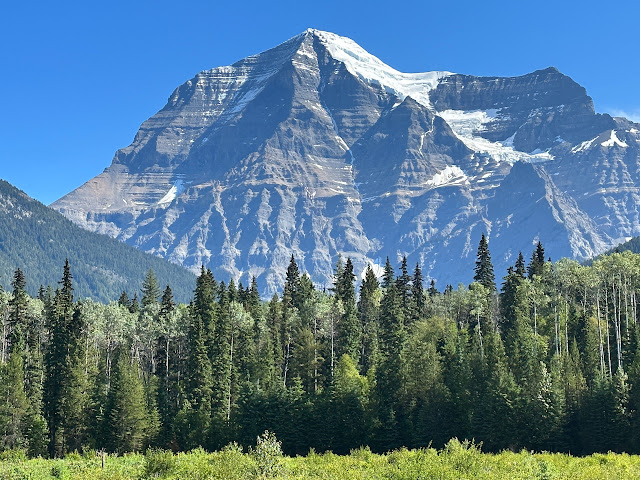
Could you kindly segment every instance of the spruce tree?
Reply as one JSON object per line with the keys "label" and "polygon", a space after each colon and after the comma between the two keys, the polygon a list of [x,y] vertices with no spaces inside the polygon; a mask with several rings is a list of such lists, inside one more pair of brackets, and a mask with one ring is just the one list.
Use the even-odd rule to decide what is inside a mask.
{"label": "spruce tree", "polygon": [[156,374],[158,378],[157,399],[157,404],[161,426],[160,438],[161,444],[167,444],[171,439],[172,420],[176,413],[174,400],[177,396],[177,385],[173,385],[171,374],[172,367],[171,363],[172,333],[172,325],[173,315],[176,307],[171,289],[168,284],[163,293],[159,314],[159,335],[157,339],[155,351],[156,355]]}
{"label": "spruce tree", "polygon": [[[411,289],[412,311],[413,323],[425,317],[426,300],[424,290],[422,271],[419,264],[416,263],[413,276]],[[433,279],[432,281],[433,286],[435,286]]]}
{"label": "spruce tree", "polygon": [[401,301],[403,316],[407,325],[408,325],[412,322],[411,293],[411,277],[408,272],[407,259],[404,255],[400,267],[400,274],[396,281],[396,288]]}
{"label": "spruce tree", "polygon": [[380,359],[376,368],[376,399],[380,426],[380,430],[377,435],[379,444],[377,447],[386,450],[397,448],[402,444],[398,426],[402,423],[401,400],[401,394],[404,381],[404,350],[406,335],[401,298],[396,288],[395,283],[391,283],[383,293],[380,310],[379,348],[380,354]]}
{"label": "spruce tree", "polygon": [[524,258],[522,252],[519,252],[519,254],[514,266],[514,273],[515,273],[521,278],[525,278],[526,270]]}
{"label": "spruce tree", "polygon": [[299,309],[300,303],[300,274],[294,255],[292,255],[287,269],[285,282],[283,290],[283,296],[282,300],[284,308],[289,309],[294,307]]}
{"label": "spruce tree", "polygon": [[383,272],[382,281],[381,285],[384,290],[388,289],[391,285],[395,283],[395,274],[390,262],[389,257],[387,257],[386,260]]}
{"label": "spruce tree", "polygon": [[362,342],[360,352],[360,359],[361,371],[365,373],[369,371],[375,364],[378,351],[378,332],[379,310],[381,294],[379,282],[372,268],[368,265],[365,273],[365,277],[360,287],[360,297],[358,303],[358,317],[360,321],[362,333]]}
{"label": "spruce tree", "polygon": [[143,310],[147,309],[149,307],[158,303],[160,295],[160,290],[157,279],[152,269],[149,269],[145,276],[142,287],[142,291],[141,306]]}
{"label": "spruce tree", "polygon": [[545,261],[544,254],[544,248],[539,240],[535,249],[532,253],[532,257],[527,269],[527,276],[531,279],[535,275],[541,275],[543,272]]}
{"label": "spruce tree", "polygon": [[123,348],[117,354],[112,374],[111,386],[108,396],[107,416],[108,424],[108,446],[111,451],[119,453],[140,451],[149,444],[150,416],[145,399],[145,394],[137,363],[131,363],[129,356]]}
{"label": "spruce tree", "polygon": [[10,330],[9,343],[10,345],[9,352],[18,351],[25,355],[27,349],[28,321],[27,317],[28,301],[28,296],[26,290],[26,281],[22,271],[18,268],[15,272],[13,282],[12,280],[13,294],[9,302],[9,320]]}
{"label": "spruce tree", "polygon": [[123,290],[118,300],[118,304],[127,309],[131,309],[131,301],[128,296],[127,291]]}
{"label": "spruce tree", "polygon": [[476,263],[474,281],[481,284],[492,292],[496,290],[495,277],[492,263],[487,241],[483,232],[478,246]]}
{"label": "spruce tree", "polygon": [[24,378],[23,367],[23,359],[19,350],[14,350],[6,363],[0,365],[0,451],[25,447],[28,443],[28,439],[25,435],[28,407],[28,403],[23,384]]}
{"label": "spruce tree", "polygon": [[50,456],[59,456],[65,452],[64,424],[65,420],[65,397],[69,379],[72,361],[75,357],[77,342],[81,332],[72,331],[74,311],[72,277],[68,260],[66,259],[61,284],[61,289],[57,290],[47,314],[47,325],[49,332],[49,342],[45,357],[44,406],[45,417],[48,425],[50,438],[49,445]]}
{"label": "spruce tree", "polygon": [[338,325],[338,342],[337,355],[339,359],[344,354],[349,355],[356,363],[359,359],[362,333],[357,315],[355,287],[354,285],[355,277],[353,270],[353,265],[349,257],[347,260],[341,276],[336,286],[336,298],[342,302],[344,312]]}

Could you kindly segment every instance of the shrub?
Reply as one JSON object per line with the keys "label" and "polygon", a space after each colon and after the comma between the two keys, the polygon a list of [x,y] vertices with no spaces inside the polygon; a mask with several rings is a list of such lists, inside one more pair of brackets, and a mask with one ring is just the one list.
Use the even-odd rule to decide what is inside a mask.
{"label": "shrub", "polygon": [[171,451],[159,449],[148,449],[145,455],[144,466],[144,474],[146,478],[162,478],[174,472],[176,468],[176,459]]}
{"label": "shrub", "polygon": [[66,466],[62,460],[57,460],[51,468],[51,476],[55,478],[62,479],[69,478],[68,471]]}
{"label": "shrub", "polygon": [[277,440],[275,434],[267,430],[261,435],[257,439],[256,447],[250,452],[257,465],[258,474],[263,477],[275,477],[280,471],[282,464],[282,459],[283,455],[281,446],[281,442]]}

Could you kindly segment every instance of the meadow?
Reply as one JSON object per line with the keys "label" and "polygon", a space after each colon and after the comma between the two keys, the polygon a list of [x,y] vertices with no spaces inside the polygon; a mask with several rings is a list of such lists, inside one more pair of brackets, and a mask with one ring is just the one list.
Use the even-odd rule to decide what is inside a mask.
{"label": "meadow", "polygon": [[107,455],[103,469],[101,456],[94,451],[89,451],[82,455],[71,453],[63,459],[29,459],[20,452],[4,452],[0,465],[0,477],[4,480],[43,479],[99,479],[124,480],[161,478],[186,480],[207,479],[241,480],[266,478],[283,479],[320,479],[324,480],[343,479],[373,480],[378,479],[410,480],[425,479],[451,480],[472,479],[627,479],[640,478],[640,456],[609,453],[578,457],[555,453],[510,452],[506,451],[497,454],[483,453],[480,446],[467,442],[460,442],[454,438],[441,450],[429,448],[411,450],[403,449],[384,454],[374,454],[367,448],[358,449],[345,456],[328,453],[318,454],[312,451],[306,456],[287,457],[282,455],[277,444],[267,443],[245,452],[234,443],[217,452],[208,453],[201,449],[175,454],[162,450],[148,450],[145,454],[133,453],[120,456]]}

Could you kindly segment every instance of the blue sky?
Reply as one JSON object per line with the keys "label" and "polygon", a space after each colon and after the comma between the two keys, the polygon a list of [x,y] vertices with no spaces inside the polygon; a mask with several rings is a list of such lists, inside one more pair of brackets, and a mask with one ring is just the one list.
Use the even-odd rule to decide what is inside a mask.
{"label": "blue sky", "polygon": [[553,65],[585,87],[594,100],[596,111],[630,115],[640,122],[640,62],[638,58],[640,3],[629,0],[615,2],[511,1],[347,1],[210,1],[170,2],[166,1],[52,2],[5,2],[0,17],[0,91],[2,96],[0,122],[0,176],[47,204],[98,174],[109,165],[115,151],[129,144],[141,123],[162,108],[173,89],[203,69],[228,64],[281,43],[311,26],[349,37],[393,67],[403,71],[445,70],[478,75],[518,75]]}

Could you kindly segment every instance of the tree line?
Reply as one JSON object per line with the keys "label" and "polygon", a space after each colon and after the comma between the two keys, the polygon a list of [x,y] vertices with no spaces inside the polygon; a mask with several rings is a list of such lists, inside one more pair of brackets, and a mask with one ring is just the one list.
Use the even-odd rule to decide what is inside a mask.
{"label": "tree line", "polygon": [[31,456],[57,456],[93,448],[122,453],[153,446],[183,451],[201,446],[212,451],[234,441],[247,447],[265,430],[274,431],[288,454],[305,454],[311,449],[345,453],[364,444],[379,452],[401,447],[442,446],[452,437],[474,439],[490,451],[529,449],[585,454],[600,451],[640,452],[640,366],[637,291],[640,286],[640,256],[626,251],[599,258],[588,266],[566,259],[551,263],[539,242],[527,263],[522,253],[497,286],[487,240],[483,234],[478,246],[474,283],[438,290],[434,281],[425,286],[420,265],[410,268],[405,257],[395,270],[388,259],[380,279],[369,266],[358,283],[351,260],[338,258],[330,290],[317,289],[291,256],[282,293],[262,302],[254,279],[249,286],[216,280],[208,269],[202,268],[189,306],[175,303],[170,285],[162,291],[152,271],[147,272],[140,295],[123,292],[119,300],[106,305],[88,300],[75,301],[71,268],[66,261],[58,288],[42,288],[35,299],[26,294],[24,273],[17,269],[9,290],[0,292],[1,337],[0,354],[0,450],[22,448]]}

